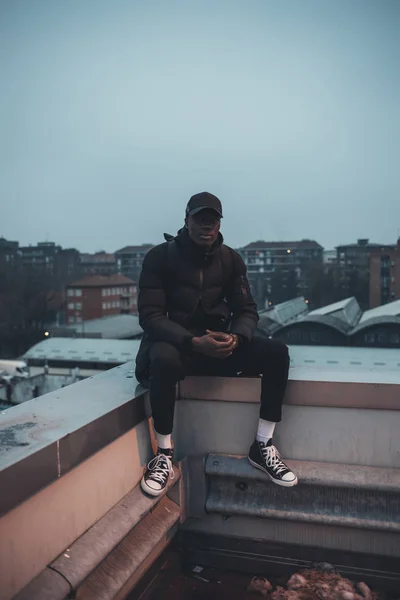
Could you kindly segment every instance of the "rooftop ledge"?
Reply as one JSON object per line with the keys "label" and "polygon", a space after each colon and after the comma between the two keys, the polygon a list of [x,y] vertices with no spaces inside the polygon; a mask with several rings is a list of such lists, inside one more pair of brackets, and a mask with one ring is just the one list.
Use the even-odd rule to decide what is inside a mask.
{"label": "rooftop ledge", "polygon": [[[0,413],[0,516],[73,469],[98,451],[130,430],[146,418],[145,403],[147,392],[135,379],[133,361],[111,370],[17,406]],[[400,411],[400,371],[394,370],[376,371],[372,370],[337,366],[328,367],[311,366],[292,367],[285,403],[289,406],[359,409],[379,411]],[[260,378],[231,378],[189,377],[178,386],[178,398],[183,401],[226,402],[258,404]]]}

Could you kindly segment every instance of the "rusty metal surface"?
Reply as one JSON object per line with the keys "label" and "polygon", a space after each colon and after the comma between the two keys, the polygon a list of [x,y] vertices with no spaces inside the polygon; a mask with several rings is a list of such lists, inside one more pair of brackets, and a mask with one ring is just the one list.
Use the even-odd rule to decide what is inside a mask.
{"label": "rusty metal surface", "polygon": [[[380,490],[384,492],[394,492],[400,495],[400,469],[363,466],[320,462],[288,460],[287,464],[295,471],[302,485],[310,485],[314,484],[320,486],[367,489],[372,490]],[[270,483],[270,479],[261,471],[252,467],[249,463],[247,457],[235,455],[208,454],[205,463],[205,473],[210,476],[227,477],[234,477],[258,480]]]}
{"label": "rusty metal surface", "polygon": [[0,510],[0,516],[85,460],[99,450],[128,431],[144,419],[144,390],[137,383],[132,374],[133,364],[128,363],[102,374],[11,408],[0,414]]}
{"label": "rusty metal surface", "polygon": [[[354,475],[354,485],[342,487],[332,465],[326,465],[325,472],[328,476],[324,476],[324,465],[320,466],[320,482],[317,476],[301,481],[295,488],[285,488],[274,484],[265,476],[255,475],[254,470],[245,459],[219,455],[210,455],[206,462],[206,470],[209,480],[209,491],[206,503],[206,510],[211,513],[217,513],[225,515],[240,515],[357,528],[400,533],[400,486],[397,478],[391,485],[384,476],[381,488],[376,489],[368,485],[363,485]],[[329,468],[333,471],[333,476],[329,481]],[[339,467],[344,470],[346,466]]]}

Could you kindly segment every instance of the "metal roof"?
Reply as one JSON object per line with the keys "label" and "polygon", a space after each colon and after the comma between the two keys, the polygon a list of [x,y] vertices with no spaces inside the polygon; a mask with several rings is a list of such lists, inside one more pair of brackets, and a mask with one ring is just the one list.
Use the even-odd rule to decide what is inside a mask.
{"label": "metal roof", "polygon": [[327,314],[340,310],[341,310],[347,306],[352,300],[353,302],[354,297],[350,297],[345,299],[319,308],[309,312],[310,315]]}
{"label": "metal roof", "polygon": [[104,363],[112,365],[122,364],[130,360],[134,360],[140,344],[140,340],[121,340],[99,339],[75,338],[49,338],[36,344],[27,351],[23,357],[27,361],[32,360],[55,361],[62,362],[73,363],[77,366],[82,363]]}
{"label": "metal roof", "polygon": [[[329,314],[323,315],[316,315],[308,314],[296,321],[295,325],[296,324],[307,322],[313,322],[321,324],[326,326],[332,328],[341,333],[346,334],[350,328],[350,325],[346,321]],[[290,324],[287,325],[290,326]]]}
{"label": "metal roof", "polygon": [[366,311],[363,313],[357,324],[351,332],[351,335],[355,334],[362,330],[378,325],[395,325],[400,327],[400,300],[396,300],[386,304]]}
{"label": "metal roof", "polygon": [[[94,335],[109,339],[124,339],[141,336],[143,331],[139,324],[139,317],[134,315],[123,314],[125,315],[114,315],[85,321],[79,324],[69,325],[62,328],[74,331],[79,335]],[[57,330],[55,327],[54,331],[56,334]]]}
{"label": "metal roof", "polygon": [[343,334],[346,334],[350,328],[350,327],[346,322],[331,315],[315,315],[308,314],[302,315],[286,323],[279,328],[279,333],[288,330],[295,328],[302,328],[306,324],[312,322],[320,324],[333,329]]}
{"label": "metal roof", "polygon": [[[309,312],[303,312],[296,315],[294,314],[292,318],[282,322],[280,330],[301,326],[302,323],[311,322],[319,323],[328,327],[332,328],[341,333],[347,333],[350,329],[356,325],[361,314],[361,310],[356,299],[351,297]],[[267,313],[265,316],[269,316]]]}
{"label": "metal roof", "polygon": [[392,333],[398,332],[397,326],[400,329],[400,316],[392,316],[378,316],[370,318],[363,322],[358,324],[350,333],[352,335],[357,333],[362,330],[367,329],[374,326],[383,325],[395,325],[397,330],[393,329]]}
{"label": "metal roof", "polygon": [[[317,320],[319,319],[329,325],[329,321],[332,317],[336,321],[342,322],[345,326],[346,330],[356,325],[359,321],[362,311],[355,297],[350,297],[338,302],[311,311],[305,318],[305,320]],[[328,321],[327,317],[331,318]]]}
{"label": "metal roof", "polygon": [[273,321],[281,325],[285,324],[289,321],[305,313],[308,313],[308,306],[303,297],[298,297],[285,302],[284,302],[264,311],[260,311],[260,321],[262,326],[263,319],[266,322]]}
{"label": "metal roof", "polygon": [[396,300],[394,301],[377,307],[364,312],[359,322],[361,324],[370,319],[378,317],[393,317],[400,316],[400,300]]}

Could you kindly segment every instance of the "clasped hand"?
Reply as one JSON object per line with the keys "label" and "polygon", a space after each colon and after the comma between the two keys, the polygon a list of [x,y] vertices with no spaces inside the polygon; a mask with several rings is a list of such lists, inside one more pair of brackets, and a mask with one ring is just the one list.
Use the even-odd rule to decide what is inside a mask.
{"label": "clasped hand", "polygon": [[216,332],[209,330],[207,330],[206,334],[200,337],[194,337],[192,341],[194,350],[209,357],[224,359],[231,355],[233,351],[237,348],[239,340],[237,336],[233,334],[229,334],[221,332]]}

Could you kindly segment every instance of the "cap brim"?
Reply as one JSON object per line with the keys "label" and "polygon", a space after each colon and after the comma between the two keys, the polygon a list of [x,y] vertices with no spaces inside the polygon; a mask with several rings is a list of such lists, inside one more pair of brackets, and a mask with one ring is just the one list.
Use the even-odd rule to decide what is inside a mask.
{"label": "cap brim", "polygon": [[187,212],[188,217],[189,216],[192,216],[202,211],[203,210],[211,210],[217,214],[221,219],[223,216],[218,210],[213,208],[209,206],[202,206],[192,209],[192,210]]}

